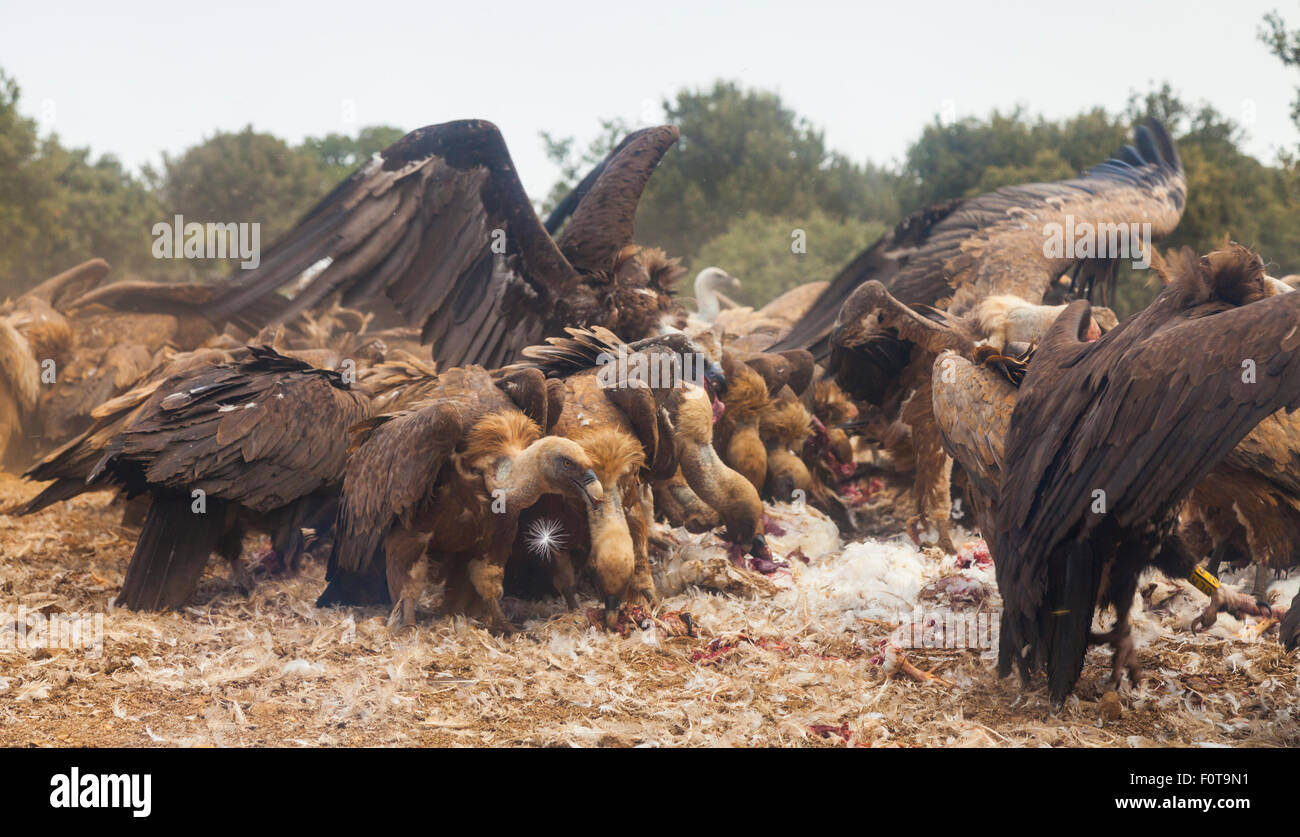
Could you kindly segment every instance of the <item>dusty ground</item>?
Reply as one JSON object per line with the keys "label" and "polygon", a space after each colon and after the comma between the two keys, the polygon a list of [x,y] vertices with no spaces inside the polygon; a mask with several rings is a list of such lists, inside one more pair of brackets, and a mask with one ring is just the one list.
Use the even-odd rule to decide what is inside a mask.
{"label": "dusty ground", "polygon": [[[688,611],[700,637],[676,636],[657,628],[621,635],[592,629],[583,613],[566,613],[559,603],[507,602],[525,633],[502,639],[462,620],[435,617],[436,590],[429,593],[418,631],[392,640],[380,610],[315,609],[311,604],[323,583],[323,568],[311,565],[297,578],[264,581],[249,597],[232,588],[215,561],[194,605],[179,614],[141,615],[109,608],[133,546],[133,533],[118,526],[120,512],[107,494],[92,494],[26,519],[0,516],[0,634],[23,608],[51,613],[104,613],[102,654],[70,650],[0,650],[0,746],[446,745],[1077,746],[1300,745],[1297,656],[1284,654],[1274,638],[1226,616],[1206,635],[1181,628],[1206,600],[1186,585],[1157,584],[1136,623],[1140,656],[1149,676],[1140,689],[1121,688],[1117,719],[1101,716],[1109,652],[1093,650],[1076,694],[1057,716],[1049,712],[1041,682],[1024,691],[1016,678],[996,679],[993,650],[900,650],[914,606],[991,613],[998,607],[991,569],[957,570],[954,557],[921,552],[899,539],[842,546],[827,520],[773,509],[788,534],[771,540],[779,557],[797,548],[808,558],[773,576],[776,592],[747,597],[690,589],[666,598],[660,612]],[[12,476],[0,474],[0,506],[35,492]],[[674,532],[687,549],[670,560],[716,554],[716,548]],[[942,678],[925,682],[905,675],[902,658]],[[1287,602],[1296,582],[1283,581],[1274,594]]]}

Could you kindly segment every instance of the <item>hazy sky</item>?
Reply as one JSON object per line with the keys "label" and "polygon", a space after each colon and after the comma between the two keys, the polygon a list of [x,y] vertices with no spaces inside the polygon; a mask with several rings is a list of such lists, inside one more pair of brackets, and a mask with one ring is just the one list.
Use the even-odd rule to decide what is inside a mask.
{"label": "hazy sky", "polygon": [[781,92],[787,103],[825,130],[830,145],[858,160],[897,161],[925,123],[943,110],[962,116],[1022,104],[1054,118],[1099,105],[1117,110],[1132,91],[1166,79],[1188,100],[1206,100],[1249,124],[1249,151],[1265,159],[1300,140],[1287,115],[1300,75],[1285,68],[1255,39],[1263,14],[1275,6],[1300,28],[1300,4],[1293,0],[1252,0],[1058,3],[954,2],[825,3],[802,0],[724,4],[702,0],[645,2],[352,2],[278,3],[0,2],[0,64],[23,87],[22,111],[51,125],[65,141],[139,165],[182,150],[218,130],[238,130],[248,123],[292,141],[378,122],[408,128],[465,117],[485,117],[500,125],[530,194],[540,196],[558,174],[543,155],[539,130],[590,139],[603,116],[657,122],[659,101],[684,86],[706,86],[719,76]]}

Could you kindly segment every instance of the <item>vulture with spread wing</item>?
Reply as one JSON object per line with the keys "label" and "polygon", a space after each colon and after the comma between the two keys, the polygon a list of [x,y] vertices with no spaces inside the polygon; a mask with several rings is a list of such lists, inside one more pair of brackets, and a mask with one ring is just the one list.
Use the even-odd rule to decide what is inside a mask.
{"label": "vulture with spread wing", "polygon": [[586,452],[572,440],[543,434],[554,402],[540,371],[512,376],[508,390],[479,366],[442,371],[424,400],[406,409],[380,415],[354,426],[327,574],[328,584],[317,605],[367,603],[375,575],[386,576],[387,597],[394,604],[390,623],[399,630],[414,626],[416,602],[424,587],[426,552],[439,559],[446,586],[444,603],[447,610],[484,616],[495,630],[514,630],[500,606],[505,568],[514,544],[520,514],[546,494],[562,494],[592,505],[602,503],[605,493]]}
{"label": "vulture with spread wing", "polygon": [[[999,496],[988,538],[1003,599],[999,667],[1003,675],[1016,665],[1023,676],[1046,669],[1052,701],[1059,705],[1074,687],[1090,642],[1113,644],[1116,683],[1126,669],[1135,680],[1139,671],[1129,632],[1129,613],[1140,572],[1153,564],[1172,577],[1187,576],[1197,561],[1175,534],[1180,506],[1195,485],[1261,421],[1276,410],[1300,407],[1300,294],[1267,295],[1262,261],[1248,249],[1232,246],[1198,259],[1184,254],[1170,260],[1171,282],[1150,306],[1092,343],[1084,342],[1091,306],[1082,300],[1071,303],[1038,346],[1023,381],[1006,438]],[[1118,618],[1113,630],[1100,635],[1090,633],[1094,609],[1113,605]]]}
{"label": "vulture with spread wing", "polygon": [[258,269],[240,273],[230,294],[213,308],[215,317],[237,313],[318,265],[326,264],[296,292],[283,317],[305,311],[337,294],[349,306],[385,296],[432,347],[434,360],[443,368],[471,364],[495,368],[517,359],[523,349],[568,326],[603,325],[632,340],[657,332],[664,315],[676,310],[670,291],[681,269],[661,252],[633,245],[633,226],[640,195],[659,160],[678,138],[677,128],[667,125],[636,132],[578,190],[563,230],[556,240],[539,221],[521,185],[503,139],[494,124],[467,119],[414,130],[344,181],[265,254]]}
{"label": "vulture with spread wing", "polygon": [[903,304],[927,306],[963,318],[993,297],[1009,296],[1034,305],[1044,302],[1062,274],[1073,274],[1073,291],[1091,297],[1094,287],[1106,288],[1123,258],[1137,259],[1150,242],[1173,231],[1185,206],[1186,184],[1181,161],[1170,137],[1154,120],[1136,130],[1136,145],[1072,181],[1005,187],[978,197],[951,201],[916,212],[845,267],[807,313],[773,349],[805,347],[828,363],[838,382],[852,396],[880,407],[887,422],[899,422],[910,434],[916,463],[916,493],[923,510],[912,528],[926,521],[937,529],[941,546],[952,549],[947,530],[950,461],[930,428],[929,380],[934,356],[870,316],[873,306],[860,292],[865,282],[875,279]]}
{"label": "vulture with spread wing", "polygon": [[117,601],[132,610],[179,609],[195,590],[210,554],[215,551],[234,562],[240,557],[244,530],[249,525],[269,532],[276,557],[292,565],[302,552],[302,521],[315,502],[326,502],[343,475],[348,428],[369,415],[369,399],[346,384],[341,375],[280,354],[268,347],[250,347],[249,356],[239,362],[197,366],[161,382],[109,446],[87,482],[109,481],[124,486],[130,495],[149,493],[153,498]]}

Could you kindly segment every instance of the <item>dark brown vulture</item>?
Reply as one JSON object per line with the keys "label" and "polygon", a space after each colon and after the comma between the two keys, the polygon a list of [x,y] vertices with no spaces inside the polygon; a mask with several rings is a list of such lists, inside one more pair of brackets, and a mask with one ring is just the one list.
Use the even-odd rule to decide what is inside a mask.
{"label": "dark brown vulture", "polygon": [[[941,548],[954,552],[950,531],[951,451],[937,418],[936,385],[941,382],[935,358],[941,351],[952,350],[962,359],[945,364],[945,375],[961,372],[957,389],[944,394],[950,401],[944,406],[956,417],[966,413],[983,418],[992,405],[959,403],[987,395],[968,374],[999,376],[997,361],[988,372],[975,372],[988,359],[1002,358],[1003,347],[1020,347],[1013,354],[1022,354],[1025,347],[1039,341],[1063,310],[1064,306],[1032,305],[1012,296],[989,297],[962,316],[926,306],[909,307],[894,297],[882,284],[872,279],[858,288],[845,306],[834,335],[841,345],[859,345],[872,329],[887,329],[916,348],[918,373],[927,361],[926,376],[917,380],[899,406],[898,417],[879,437],[897,458],[914,457],[916,468],[914,491],[916,514],[906,523],[910,535],[919,542],[919,532],[926,521],[934,525]],[[1093,340],[1100,335],[1099,316],[1092,317],[1086,337]],[[1110,313],[1107,309],[1096,308],[1093,314]]]}
{"label": "dark brown vulture", "polygon": [[167,380],[187,372],[234,361],[235,357],[230,351],[219,349],[201,349],[194,352],[177,354],[143,376],[127,391],[95,407],[91,414],[91,426],[47,455],[22,474],[25,478],[35,481],[54,481],[33,498],[11,509],[8,513],[22,515],[35,513],[54,503],[71,498],[87,491],[99,490],[107,486],[88,484],[87,480],[113,441],[142,411],[149,398]]}
{"label": "dark brown vulture", "polygon": [[516,377],[514,391],[508,395],[482,367],[457,367],[441,373],[425,401],[406,410],[379,415],[354,427],[327,575],[330,583],[317,605],[371,603],[364,597],[375,592],[368,582],[378,574],[386,575],[388,599],[394,604],[390,622],[398,630],[414,626],[416,602],[423,589],[425,552],[439,559],[446,586],[443,605],[450,611],[483,616],[494,630],[514,630],[501,608],[504,573],[515,539],[519,515],[546,494],[563,494],[595,505],[603,501],[603,490],[585,451],[570,439],[542,435],[551,406],[543,375],[532,369],[534,381]]}
{"label": "dark brown vulture", "polygon": [[[1075,293],[1090,294],[1095,285],[1105,288],[1125,254],[1105,259],[1096,247],[1109,248],[1112,226],[1149,223],[1152,240],[1172,232],[1185,207],[1186,181],[1178,152],[1163,125],[1153,120],[1135,130],[1136,148],[1127,145],[1118,156],[1090,169],[1079,178],[1059,182],[1004,187],[978,197],[949,201],[915,212],[847,265],[789,333],[771,349],[808,348],[822,361],[833,353],[829,337],[842,307],[858,287],[871,278],[881,282],[901,303],[932,306],[961,316],[989,296],[1011,295],[1033,304],[1041,303],[1059,277],[1070,272]],[[883,329],[873,339],[842,359],[841,382],[854,396],[878,405],[909,361],[908,342]],[[1048,225],[1059,225],[1061,237],[1073,230],[1081,243],[1087,230],[1100,236],[1088,249],[1065,246],[1059,257],[1048,251]],[[1138,249],[1125,235],[1134,253]]]}
{"label": "dark brown vulture", "polygon": [[1291,603],[1288,611],[1281,624],[1280,631],[1281,639],[1287,650],[1294,650],[1300,643],[1300,592],[1298,592]]}
{"label": "dark brown vulture", "polygon": [[807,348],[828,364],[838,383],[853,397],[880,407],[887,423],[897,422],[912,435],[910,448],[915,458],[917,502],[923,507],[912,528],[928,523],[938,530],[940,545],[949,550],[947,478],[951,465],[933,432],[927,390],[934,357],[873,319],[863,319],[869,308],[855,292],[874,278],[903,304],[927,306],[964,318],[992,297],[1011,296],[1030,304],[1041,304],[1063,274],[1073,274],[1073,292],[1091,297],[1094,286],[1108,287],[1121,260],[1131,258],[1174,229],[1185,206],[1186,184],[1182,165],[1171,139],[1159,123],[1150,122],[1136,130],[1136,145],[1078,178],[1061,182],[1005,187],[978,197],[951,201],[915,212],[845,267],[807,313],[773,349]]}
{"label": "dark brown vulture", "polygon": [[[1050,698],[1058,706],[1074,687],[1090,643],[1105,642],[1115,646],[1114,682],[1127,670],[1135,681],[1140,674],[1129,631],[1129,613],[1140,572],[1153,564],[1175,579],[1191,572],[1197,560],[1174,534],[1180,507],[1194,486],[1263,419],[1279,409],[1300,407],[1300,294],[1266,296],[1262,261],[1248,250],[1234,245],[1198,260],[1182,253],[1169,262],[1170,283],[1149,307],[1090,344],[1082,340],[1090,323],[1090,306],[1085,300],[1071,303],[1036,349],[1020,389],[1007,436],[994,526],[987,533],[1003,601],[999,669],[1004,676],[1016,664],[1024,679],[1037,669],[1048,672]],[[1096,607],[1114,606],[1118,618],[1114,630],[1098,636],[1089,632]]]}
{"label": "dark brown vulture", "polygon": [[235,562],[240,556],[245,527],[251,525],[271,533],[274,555],[293,566],[302,550],[302,522],[314,503],[326,501],[343,476],[348,427],[369,415],[368,398],[350,388],[337,372],[318,369],[266,347],[250,347],[250,357],[239,362],[196,368],[165,380],[111,444],[88,481],[111,480],[133,494],[149,493],[153,500],[116,602],[135,610],[179,609],[191,596],[212,551]]}
{"label": "dark brown vulture", "polygon": [[293,297],[283,317],[311,309],[337,294],[349,307],[386,297],[432,347],[434,360],[443,368],[471,364],[494,368],[519,358],[521,350],[568,326],[603,325],[632,340],[657,333],[663,316],[675,310],[670,290],[681,269],[661,252],[633,245],[633,225],[641,193],[660,158],[677,140],[679,130],[669,125],[638,131],[603,166],[577,203],[557,240],[540,223],[521,185],[497,126],[483,120],[464,120],[414,130],[340,184],[266,253],[259,268],[234,277],[235,289],[213,309],[214,316],[228,316],[276,291],[314,266],[325,264]]}

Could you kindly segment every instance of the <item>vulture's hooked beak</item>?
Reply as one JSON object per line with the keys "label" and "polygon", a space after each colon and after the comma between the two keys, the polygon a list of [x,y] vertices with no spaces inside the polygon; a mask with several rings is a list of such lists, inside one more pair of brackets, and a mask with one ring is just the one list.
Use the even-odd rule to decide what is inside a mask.
{"label": "vulture's hooked beak", "polygon": [[750,551],[751,556],[771,561],[772,557],[765,538],[762,534],[758,534],[753,539]]}
{"label": "vulture's hooked beak", "polygon": [[587,500],[593,505],[599,505],[604,498],[604,493],[603,488],[595,472],[591,469],[588,469],[575,481]]}

